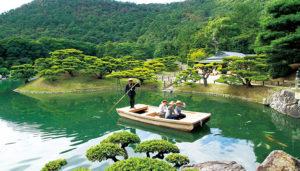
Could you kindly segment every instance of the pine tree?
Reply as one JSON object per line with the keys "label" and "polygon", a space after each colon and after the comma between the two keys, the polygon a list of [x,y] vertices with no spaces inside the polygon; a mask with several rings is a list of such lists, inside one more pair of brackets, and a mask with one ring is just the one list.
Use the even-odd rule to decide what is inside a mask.
{"label": "pine tree", "polygon": [[297,63],[300,62],[300,0],[278,0],[272,2],[267,8],[268,15],[262,23],[264,30],[258,37],[257,42],[258,48],[256,48],[257,52],[262,53],[268,54],[269,58],[269,62],[271,66],[271,73],[274,78],[278,77],[285,76],[290,73],[290,69],[289,64]]}

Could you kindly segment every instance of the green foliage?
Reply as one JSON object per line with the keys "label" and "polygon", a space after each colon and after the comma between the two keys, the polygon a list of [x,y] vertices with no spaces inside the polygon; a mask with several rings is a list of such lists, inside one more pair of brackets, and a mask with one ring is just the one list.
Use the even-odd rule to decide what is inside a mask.
{"label": "green foliage", "polygon": [[202,60],[208,57],[208,55],[205,51],[205,49],[201,48],[199,49],[192,49],[188,55],[188,60],[194,62],[196,60]]}
{"label": "green foliage", "polygon": [[30,64],[24,64],[22,65],[13,66],[11,72],[11,74],[10,72],[12,78],[15,79],[25,80],[25,83],[28,83],[30,78],[32,78],[36,73],[33,66]]}
{"label": "green foliage", "polygon": [[95,44],[89,43],[64,39],[60,39],[43,37],[39,39],[29,39],[21,37],[13,37],[11,38],[7,38],[0,41],[0,65],[9,68],[13,65],[18,65],[33,62],[36,58],[48,57],[50,52],[61,49],[65,49],[72,48],[79,49],[90,55],[95,55]]}
{"label": "green foliage", "polygon": [[75,72],[77,72],[84,68],[84,64],[81,60],[74,56],[69,56],[71,57],[68,57],[64,59],[62,59],[62,67],[65,71],[69,73],[69,75],[73,77]]}
{"label": "green foliage", "polygon": [[188,69],[181,71],[176,77],[175,83],[176,82],[178,84],[189,82],[195,83],[196,82],[200,80],[201,79],[200,75],[199,75],[197,70],[194,68],[188,68]]}
{"label": "green foliage", "polygon": [[140,80],[142,84],[145,80],[156,80],[156,76],[153,70],[152,70],[145,68],[135,68],[131,70],[120,71],[118,72],[114,72],[106,77],[111,78],[136,78]]}
{"label": "green foliage", "polygon": [[71,57],[79,59],[82,59],[84,56],[83,52],[79,50],[75,49],[60,49],[62,50],[58,50],[51,52],[50,53],[51,57],[56,58],[61,60]]}
{"label": "green foliage", "polygon": [[114,133],[101,142],[102,143],[106,143],[108,142],[116,144],[120,144],[122,148],[124,148],[128,146],[129,144],[133,144],[138,143],[140,142],[140,138],[135,134],[131,133],[127,131],[124,131],[120,132]]}
{"label": "green foliage", "polygon": [[144,171],[152,170],[159,171],[176,171],[176,169],[171,166],[166,162],[161,160],[148,158],[129,158],[129,159],[117,162],[105,169],[107,171],[114,171],[118,170],[127,171],[131,171],[135,170]]}
{"label": "green foliage", "polygon": [[215,69],[222,67],[222,66],[215,63],[211,63],[207,64],[197,64],[193,67],[200,70],[199,73],[200,71],[199,75],[200,73],[201,77],[204,81],[204,85],[206,86],[208,85],[207,80],[210,75],[213,71]]}
{"label": "green foliage", "polygon": [[173,153],[171,154],[166,157],[166,161],[170,162],[170,163],[174,164],[175,167],[180,167],[189,163],[190,162],[188,157],[180,154]]}
{"label": "green foliage", "polygon": [[158,58],[154,58],[157,60],[162,63],[163,63],[164,67],[165,65],[165,70],[168,71],[174,71],[178,70],[178,64],[176,63],[179,58],[178,56],[166,56],[168,57]]}
{"label": "green foliage", "polygon": [[63,166],[67,165],[67,161],[64,159],[59,159],[57,160],[51,161],[46,164],[41,170],[42,171],[56,171],[60,170]]}
{"label": "green foliage", "polygon": [[234,76],[227,75],[222,75],[218,80],[217,78],[216,82],[223,83],[231,85],[240,85],[242,84],[241,80]]}
{"label": "green foliage", "polygon": [[7,77],[9,74],[9,70],[7,68],[3,67],[1,68],[0,69],[0,75],[5,76],[3,77]]}
{"label": "green foliage", "polygon": [[117,156],[121,156],[125,157],[125,153],[124,149],[123,149],[116,144],[110,143],[102,143],[100,144],[89,148],[86,153],[86,157],[91,161],[98,161],[100,162],[104,160],[111,159],[116,162],[117,160],[118,162]]}
{"label": "green foliage", "polygon": [[197,168],[186,168],[182,169],[182,171],[199,171],[199,169]]}
{"label": "green foliage", "polygon": [[[234,23],[230,17],[218,17],[208,22],[208,23],[204,29],[200,32],[199,31],[198,39],[204,40],[202,41],[204,47],[208,50],[213,53],[217,52],[221,50],[230,50],[234,45],[234,43],[232,37],[238,36],[241,32],[240,29],[236,23]],[[196,54],[193,56],[197,56]]]}
{"label": "green foliage", "polygon": [[113,69],[113,64],[110,63],[97,58],[98,57],[89,56],[85,56],[87,57],[84,57],[85,66],[84,69],[84,73],[94,75],[98,78],[101,79]]}
{"label": "green foliage", "polygon": [[245,85],[249,87],[251,86],[251,81],[255,80],[258,81],[264,81],[269,79],[269,72],[268,74],[269,67],[266,60],[266,56],[260,55],[258,56],[247,56],[243,58],[235,57],[228,57],[224,59],[224,63],[227,65],[226,69],[231,72],[230,76],[224,77],[222,77],[219,81],[231,84],[236,84],[234,83],[240,82],[244,85]]}
{"label": "green foliage", "polygon": [[278,0],[276,1],[271,1],[267,7],[267,15],[263,18],[262,22],[263,30],[257,38],[256,47],[256,51],[259,53],[263,53],[268,54],[268,60],[270,64],[272,77],[278,77],[285,76],[289,74],[291,70],[288,65],[300,62],[300,46],[299,48],[300,40],[300,17],[299,10],[300,2],[295,0]]}
{"label": "green foliage", "polygon": [[[49,52],[61,49],[72,48],[82,50],[84,54],[101,57],[110,56],[119,58],[128,55],[136,57],[138,59],[146,59],[154,57],[179,56],[183,59],[187,56],[191,49],[205,48],[209,52],[215,51],[216,49],[238,51],[249,53],[253,52],[253,44],[258,30],[260,30],[258,19],[261,15],[266,1],[256,0],[225,1],[217,0],[204,1],[202,0],[192,0],[179,3],[174,3],[163,5],[139,5],[107,0],[88,0],[84,1],[76,0],[71,1],[64,0],[60,1],[35,1],[22,7],[0,15],[0,39],[6,38],[2,44],[0,41],[0,56],[4,62],[4,67],[11,68],[9,66],[32,62],[35,58],[48,57]],[[288,5],[285,9],[291,9]]]}
{"label": "green foliage", "polygon": [[164,154],[173,153],[179,153],[179,148],[175,145],[165,140],[147,140],[149,141],[145,141],[137,145],[135,152],[144,153],[146,153],[148,158],[149,156],[150,158],[150,153],[157,153],[157,155],[153,157],[156,157],[162,159],[164,158]]}
{"label": "green foliage", "polygon": [[91,171],[91,170],[87,168],[80,167],[78,168],[71,170],[73,171]]}
{"label": "green foliage", "polygon": [[137,58],[138,59],[143,59],[151,58],[153,57],[153,53],[151,47],[142,44],[130,42],[113,42],[109,41],[102,45],[103,44],[98,45],[97,48],[97,56],[101,56],[99,57],[106,56],[113,56],[117,58],[119,58],[125,56],[133,56]]}
{"label": "green foliage", "polygon": [[142,66],[148,69],[152,70],[156,73],[159,73],[163,71],[164,69],[165,71],[165,65],[161,62],[159,60],[153,59],[154,60],[149,60],[143,63],[145,64]]}

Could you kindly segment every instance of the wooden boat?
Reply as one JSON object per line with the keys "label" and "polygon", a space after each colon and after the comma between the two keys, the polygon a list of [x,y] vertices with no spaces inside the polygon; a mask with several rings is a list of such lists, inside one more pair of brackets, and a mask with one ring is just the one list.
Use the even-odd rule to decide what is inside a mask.
{"label": "wooden boat", "polygon": [[192,132],[193,133],[189,132],[180,131],[178,134],[178,130],[169,128],[162,128],[158,126],[152,125],[137,121],[121,117],[120,119],[119,117],[117,124],[123,127],[128,128],[134,128],[134,129],[161,135],[163,138],[174,142],[194,142],[204,136],[210,133],[210,129],[207,125],[203,125],[202,129],[197,129]]}
{"label": "wooden boat", "polygon": [[202,127],[210,118],[211,114],[210,113],[206,113],[187,111],[183,110],[182,113],[186,115],[186,118],[178,120],[168,119],[162,118],[158,115],[157,110],[158,112],[158,107],[141,104],[137,104],[134,109],[130,109],[130,107],[118,108],[117,111],[120,116],[129,119],[149,124],[159,126],[175,129],[189,132],[193,130],[198,127]]}

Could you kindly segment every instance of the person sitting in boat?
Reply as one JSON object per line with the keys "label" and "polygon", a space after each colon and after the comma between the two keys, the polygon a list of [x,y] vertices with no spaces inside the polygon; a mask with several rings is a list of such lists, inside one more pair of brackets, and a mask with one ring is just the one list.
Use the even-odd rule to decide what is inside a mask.
{"label": "person sitting in boat", "polygon": [[163,100],[159,106],[159,111],[158,109],[159,116],[163,117],[164,118],[168,110],[167,101],[168,100]]}
{"label": "person sitting in boat", "polygon": [[170,119],[178,119],[178,117],[179,116],[175,115],[175,110],[174,112],[175,108],[174,106],[175,106],[174,100],[173,102],[172,100],[169,104],[169,106],[165,116],[165,118]]}
{"label": "person sitting in boat", "polygon": [[186,106],[186,104],[178,100],[175,104],[176,104],[175,111],[174,109],[175,115],[176,115],[178,119],[182,119],[186,117],[186,115],[182,114],[182,108],[185,108]]}

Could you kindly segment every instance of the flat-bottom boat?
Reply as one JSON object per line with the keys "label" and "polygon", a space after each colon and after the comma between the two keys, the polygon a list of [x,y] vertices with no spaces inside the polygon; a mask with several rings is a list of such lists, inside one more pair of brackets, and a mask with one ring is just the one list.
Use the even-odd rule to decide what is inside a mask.
{"label": "flat-bottom boat", "polygon": [[202,127],[210,118],[211,114],[209,113],[205,113],[188,111],[182,110],[182,113],[187,116],[183,119],[177,120],[162,118],[160,117],[157,111],[158,111],[158,107],[142,104],[138,104],[132,109],[129,107],[120,108],[116,109],[118,113],[121,117],[141,122],[153,125],[171,128],[171,129],[175,129],[190,132],[198,127]]}

